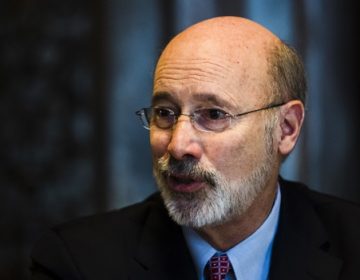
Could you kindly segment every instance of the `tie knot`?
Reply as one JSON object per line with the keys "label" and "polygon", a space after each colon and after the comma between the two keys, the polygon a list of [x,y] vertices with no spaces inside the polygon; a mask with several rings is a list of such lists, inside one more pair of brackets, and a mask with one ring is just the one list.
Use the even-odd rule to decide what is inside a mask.
{"label": "tie knot", "polygon": [[210,259],[207,265],[207,270],[206,275],[208,280],[221,280],[225,279],[227,273],[230,271],[231,267],[228,256],[224,253],[219,254],[217,253]]}

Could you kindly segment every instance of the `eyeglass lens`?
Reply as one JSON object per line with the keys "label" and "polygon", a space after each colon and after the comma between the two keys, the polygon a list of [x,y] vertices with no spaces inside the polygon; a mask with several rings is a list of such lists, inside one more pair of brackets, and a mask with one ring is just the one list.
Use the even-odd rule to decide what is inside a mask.
{"label": "eyeglass lens", "polygon": [[[189,116],[192,122],[197,128],[201,130],[220,131],[226,129],[230,124],[230,118],[228,114],[220,110],[214,109],[201,109],[197,110],[190,115]],[[154,108],[149,110],[145,110],[146,118],[147,122],[146,125],[149,126],[151,122],[155,124],[158,128],[166,129],[171,128],[176,122],[179,115],[185,115],[183,114],[176,115],[172,110],[164,108]]]}

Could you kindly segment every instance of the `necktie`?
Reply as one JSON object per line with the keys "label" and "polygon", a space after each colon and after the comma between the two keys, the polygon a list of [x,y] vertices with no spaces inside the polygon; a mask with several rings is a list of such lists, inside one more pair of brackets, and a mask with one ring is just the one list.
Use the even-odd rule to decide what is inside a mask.
{"label": "necktie", "polygon": [[215,254],[209,261],[207,265],[206,274],[206,279],[209,280],[224,280],[226,276],[226,274],[230,271],[231,267],[230,262],[227,255],[224,253],[220,254]]}

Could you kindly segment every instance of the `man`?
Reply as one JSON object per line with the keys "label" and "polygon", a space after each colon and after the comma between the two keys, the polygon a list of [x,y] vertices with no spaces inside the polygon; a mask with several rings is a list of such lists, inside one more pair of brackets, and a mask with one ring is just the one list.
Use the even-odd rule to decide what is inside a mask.
{"label": "man", "polygon": [[154,90],[151,107],[137,112],[150,132],[150,141],[153,154],[154,173],[161,195],[155,194],[142,203],[109,213],[82,219],[56,227],[38,243],[33,252],[33,279],[281,279],[360,279],[360,212],[357,206],[311,191],[301,184],[283,180],[279,176],[280,164],[294,148],[303,123],[306,86],[302,65],[296,53],[265,28],[249,20],[235,17],[220,17],[201,22],[187,29],[174,38],[163,51],[156,68],[154,80]]}

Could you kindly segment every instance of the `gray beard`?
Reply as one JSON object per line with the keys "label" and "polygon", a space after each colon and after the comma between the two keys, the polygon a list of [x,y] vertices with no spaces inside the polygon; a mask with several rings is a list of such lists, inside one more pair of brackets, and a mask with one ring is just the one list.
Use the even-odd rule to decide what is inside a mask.
{"label": "gray beard", "polygon": [[[206,226],[212,226],[222,224],[230,220],[235,217],[242,215],[252,204],[257,196],[263,191],[270,176],[273,159],[269,153],[266,153],[264,159],[249,175],[245,176],[238,180],[230,181],[225,178],[213,168],[202,168],[198,163],[193,160],[186,159],[182,161],[177,161],[168,157],[164,157],[154,164],[154,175],[166,207],[171,218],[180,225],[195,228],[200,228]],[[189,193],[183,192],[175,192],[168,187],[166,181],[167,176],[173,172],[178,172],[199,178],[207,182],[208,186],[197,191]]]}

